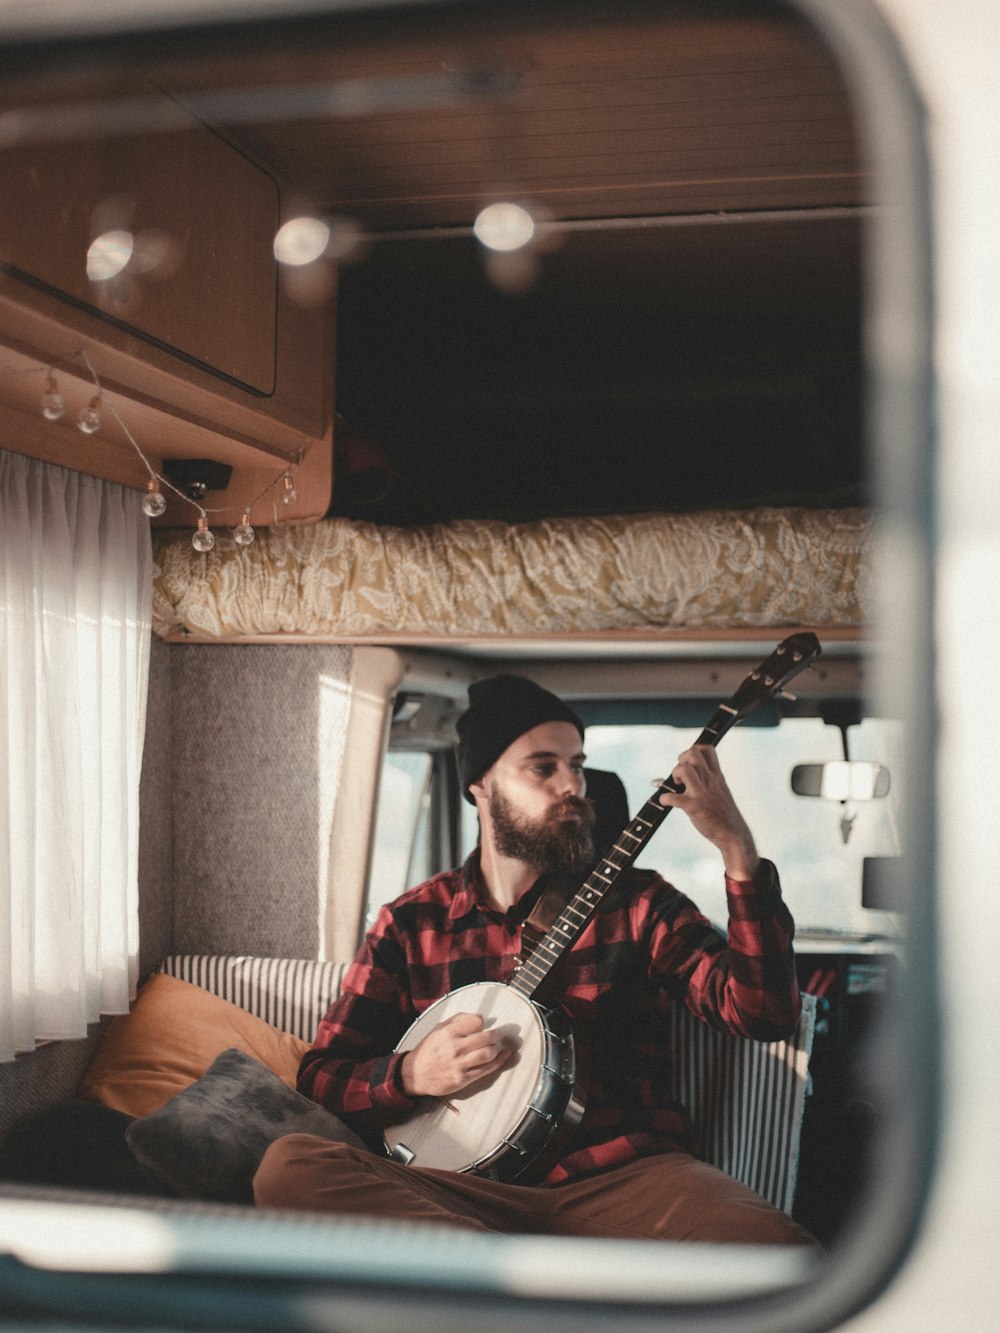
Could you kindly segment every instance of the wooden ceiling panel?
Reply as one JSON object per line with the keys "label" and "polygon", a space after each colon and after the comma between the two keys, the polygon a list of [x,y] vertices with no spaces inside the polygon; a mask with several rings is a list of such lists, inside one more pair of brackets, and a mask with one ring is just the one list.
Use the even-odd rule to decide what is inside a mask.
{"label": "wooden ceiling panel", "polygon": [[[522,120],[513,121],[507,133],[498,135],[496,119],[480,113],[466,117],[461,137],[444,133],[438,124],[422,137],[395,142],[360,133],[339,143],[328,142],[325,190],[334,192],[329,204],[351,192],[357,181],[375,188],[388,172],[424,172],[429,180],[460,169],[478,176],[500,172],[528,178],[541,172],[604,179],[617,162],[629,161],[653,179],[672,170],[714,168],[720,159],[755,166],[746,153],[762,154],[767,166],[781,165],[782,157],[796,151],[808,162],[814,154],[824,166],[831,149],[856,170],[857,153],[850,127],[819,99],[798,98],[792,108],[795,114],[775,120],[770,103],[763,101],[742,104],[739,116],[706,113],[682,119],[663,114],[658,108],[631,115],[626,123],[613,123],[600,112],[559,113],[541,124],[524,127]],[[295,150],[289,142],[285,152],[290,160]],[[379,172],[373,171],[373,158],[378,155]],[[308,164],[312,153],[299,155]],[[271,145],[282,142],[276,134]]]}
{"label": "wooden ceiling panel", "polygon": [[[344,29],[327,49],[278,53],[264,64],[237,60],[227,71],[228,86],[263,87],[275,101],[275,116],[258,124],[229,123],[226,133],[322,210],[351,213],[372,230],[470,224],[483,202],[506,194],[539,200],[556,219],[685,212],[853,205],[868,202],[868,188],[846,92],[832,61],[799,22],[706,10],[697,18],[629,21],[622,12],[611,21],[539,22],[499,33],[485,21],[459,35],[447,23],[413,42],[402,27]],[[281,110],[282,90],[295,86],[331,89],[327,112],[307,107],[304,118]],[[162,75],[174,90],[196,91],[205,71],[175,69]]]}

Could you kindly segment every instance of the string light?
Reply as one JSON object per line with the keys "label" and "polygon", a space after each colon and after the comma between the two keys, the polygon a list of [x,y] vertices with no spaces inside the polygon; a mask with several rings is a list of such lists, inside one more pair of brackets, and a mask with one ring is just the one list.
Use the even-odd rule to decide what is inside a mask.
{"label": "string light", "polygon": [[59,390],[54,374],[50,370],[47,376],[45,388],[41,400],[41,410],[44,418],[51,421],[57,420],[64,414],[66,405],[65,400]]}
{"label": "string light", "polygon": [[208,519],[203,513],[199,518],[196,529],[192,537],[192,545],[196,551],[203,553],[210,551],[215,545],[215,536],[208,527]]}
{"label": "string light", "polygon": [[[96,391],[76,418],[77,428],[86,435],[96,434],[102,427],[102,407],[112,415],[150,476],[141,502],[143,511],[150,518],[158,518],[167,510],[167,499],[162,490],[169,490],[181,500],[194,505],[200,515],[191,543],[199,552],[207,552],[215,546],[216,536],[208,527],[208,514],[231,512],[223,509],[207,510],[154,469],[112,401],[104,399],[101,382],[85,350],[81,349],[60,359],[59,365],[78,359],[85,365]],[[302,461],[301,451],[295,461],[278,474],[248,503],[243,506],[241,522],[233,529],[233,539],[239,546],[249,546],[255,539],[256,534],[251,522],[252,509],[278,484],[282,483],[282,501],[285,506],[296,504],[298,497],[293,474]],[[0,374],[46,374],[45,387],[41,397],[41,414],[46,420],[55,421],[65,414],[66,403],[57,383],[54,366],[17,370],[0,370]]]}
{"label": "string light", "polygon": [[244,513],[240,524],[234,529],[233,536],[235,542],[241,546],[248,546],[255,540],[255,531],[250,522],[251,514],[248,508]]}
{"label": "string light", "polygon": [[92,397],[87,407],[81,410],[77,417],[76,422],[78,429],[83,433],[89,435],[95,434],[100,429],[102,422],[100,409],[101,403],[101,397],[99,393]]}
{"label": "string light", "polygon": [[159,480],[155,476],[148,481],[146,494],[143,498],[142,505],[144,513],[151,518],[156,518],[163,514],[167,506],[167,501],[160,489]]}

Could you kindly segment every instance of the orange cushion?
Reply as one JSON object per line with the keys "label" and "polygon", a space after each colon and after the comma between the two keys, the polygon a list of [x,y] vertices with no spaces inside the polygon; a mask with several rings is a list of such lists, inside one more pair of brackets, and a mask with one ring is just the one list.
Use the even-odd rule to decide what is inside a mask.
{"label": "orange cushion", "polygon": [[82,1083],[77,1096],[137,1117],[149,1115],[201,1077],[221,1052],[234,1046],[264,1064],[288,1085],[294,1087],[299,1063],[309,1044],[297,1036],[282,1032],[261,1019],[195,985],[164,974],[155,975],[141,988],[129,1014],[113,1018]]}

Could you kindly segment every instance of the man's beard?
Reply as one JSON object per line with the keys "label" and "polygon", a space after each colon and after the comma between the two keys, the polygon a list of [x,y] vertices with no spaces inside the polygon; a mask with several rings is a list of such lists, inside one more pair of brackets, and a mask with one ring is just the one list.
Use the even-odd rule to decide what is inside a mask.
{"label": "man's beard", "polygon": [[[593,837],[595,815],[593,803],[581,797],[568,797],[537,822],[518,814],[495,785],[490,792],[489,807],[496,849],[502,854],[520,860],[534,868],[540,874],[579,874],[589,869],[595,857]],[[569,812],[578,813],[579,819],[560,818]]]}

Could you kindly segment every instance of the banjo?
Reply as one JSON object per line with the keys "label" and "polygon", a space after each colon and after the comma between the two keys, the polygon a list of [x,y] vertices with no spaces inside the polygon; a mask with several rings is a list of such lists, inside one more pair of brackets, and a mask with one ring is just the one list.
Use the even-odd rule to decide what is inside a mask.
{"label": "banjo", "polygon": [[[459,1013],[481,1014],[486,1027],[497,1030],[514,1053],[498,1071],[445,1098],[423,1097],[411,1117],[385,1131],[384,1140],[390,1158],[403,1163],[476,1174],[499,1181],[528,1183],[544,1174],[547,1164],[580,1120],[586,1105],[581,1055],[565,1011],[541,1004],[536,997],[563,955],[571,949],[618,878],[634,861],[673,807],[659,805],[659,794],[683,790],[667,777],[621,833],[512,978],[506,982],[482,982],[463,986],[434,1002],[413,1022],[394,1050],[401,1053],[412,1050],[435,1026]],[[816,636],[805,631],[786,638],[766,661],[752,672],[728,701],[720,705],[695,744],[715,746],[729,729],[775,695],[819,657],[821,650]]]}

